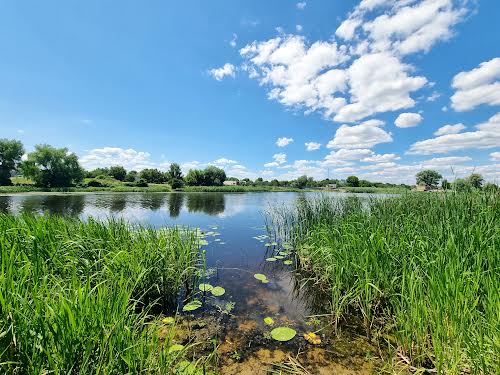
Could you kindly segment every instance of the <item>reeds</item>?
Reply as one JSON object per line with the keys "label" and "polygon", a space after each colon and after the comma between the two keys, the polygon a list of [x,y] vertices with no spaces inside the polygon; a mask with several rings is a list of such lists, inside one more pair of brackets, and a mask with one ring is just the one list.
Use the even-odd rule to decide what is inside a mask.
{"label": "reeds", "polygon": [[281,209],[273,211],[273,220],[280,235],[294,242],[302,269],[306,271],[312,282],[326,290],[330,296],[329,307],[337,322],[350,313],[361,314],[367,335],[375,340],[387,343],[401,361],[413,369],[426,368],[439,373],[500,373],[500,197],[499,193],[440,194],[418,193],[389,198],[363,200],[355,198],[344,199],[323,197],[319,199],[300,199],[292,210]]}
{"label": "reeds", "polygon": [[91,219],[86,222],[52,216],[37,217],[0,215],[0,372],[18,374],[108,374],[147,373],[166,374],[171,372],[182,352],[169,353],[170,335],[163,342],[158,335],[158,323],[150,317],[151,309],[157,305],[175,302],[179,289],[192,277],[199,258],[198,239],[194,232],[176,228],[156,230],[146,227],[132,226],[122,221],[99,222]]}

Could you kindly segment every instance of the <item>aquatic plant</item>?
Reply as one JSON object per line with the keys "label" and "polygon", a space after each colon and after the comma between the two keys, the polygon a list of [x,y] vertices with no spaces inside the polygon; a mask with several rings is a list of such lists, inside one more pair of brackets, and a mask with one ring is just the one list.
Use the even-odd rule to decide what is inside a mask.
{"label": "aquatic plant", "polygon": [[292,339],[296,336],[296,331],[291,328],[287,327],[277,327],[270,332],[272,338],[275,340],[279,341],[284,342],[288,341]]}
{"label": "aquatic plant", "polygon": [[254,274],[254,278],[264,283],[267,283],[268,281],[267,276],[263,274],[257,273],[258,274]]}
{"label": "aquatic plant", "polygon": [[274,319],[270,317],[265,317],[263,320],[266,325],[273,325],[274,323]]}
{"label": "aquatic plant", "polygon": [[211,292],[213,296],[217,297],[221,296],[225,294],[225,289],[223,287],[217,286],[212,288]]}
{"label": "aquatic plant", "polygon": [[190,312],[196,310],[202,306],[202,302],[196,299],[192,301],[183,306],[183,311],[188,312]]}
{"label": "aquatic plant", "polygon": [[412,368],[426,368],[439,373],[498,373],[500,360],[500,304],[498,298],[498,288],[500,281],[500,193],[472,193],[412,194],[381,199],[338,198],[300,199],[292,209],[278,209],[273,211],[272,221],[276,226],[276,232],[296,249],[302,276],[310,279],[310,285],[329,294],[329,306],[335,324],[347,314],[356,313],[361,317],[368,336],[388,346]]}
{"label": "aquatic plant", "polygon": [[207,283],[202,283],[204,284],[199,284],[198,289],[203,292],[208,292],[212,291],[213,287],[212,285]]}

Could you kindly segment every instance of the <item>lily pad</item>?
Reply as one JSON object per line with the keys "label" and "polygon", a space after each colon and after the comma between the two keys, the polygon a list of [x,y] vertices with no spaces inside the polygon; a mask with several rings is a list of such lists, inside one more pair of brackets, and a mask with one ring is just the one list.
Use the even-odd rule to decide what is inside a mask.
{"label": "lily pad", "polygon": [[269,257],[271,258],[266,258],[266,261],[269,262],[274,262],[278,259],[275,257]]}
{"label": "lily pad", "polygon": [[199,241],[199,245],[201,246],[205,246],[209,244],[207,240],[201,239]]}
{"label": "lily pad", "polygon": [[280,251],[277,253],[281,256],[288,256],[289,254],[289,252],[284,251]]}
{"label": "lily pad", "polygon": [[272,242],[271,245],[273,246],[277,246],[278,245],[277,242]]}
{"label": "lily pad", "polygon": [[258,280],[263,282],[268,281],[266,275],[257,273],[258,274],[254,274],[254,278]]}
{"label": "lily pad", "polygon": [[175,323],[175,318],[173,317],[164,317],[166,318],[162,319],[162,323],[167,324],[165,325],[170,325]]}
{"label": "lily pad", "polygon": [[268,247],[272,246],[271,243],[265,243],[264,246]]}
{"label": "lily pad", "polygon": [[283,264],[288,265],[292,265],[293,263],[293,261],[291,260],[285,260],[283,263]]}
{"label": "lily pad", "polygon": [[225,294],[225,289],[223,287],[217,286],[215,287],[213,287],[211,291],[212,295],[216,296],[217,297],[221,296]]}
{"label": "lily pad", "polygon": [[284,259],[286,257],[279,255],[277,255],[273,258],[280,260]]}
{"label": "lily pad", "polygon": [[200,291],[206,292],[210,292],[213,288],[213,286],[209,284],[200,284],[199,287]]}
{"label": "lily pad", "polygon": [[202,303],[198,300],[194,300],[188,303],[189,304],[184,305],[183,310],[183,311],[187,312],[189,311],[193,311],[201,307],[202,305]]}
{"label": "lily pad", "polygon": [[270,317],[266,317],[263,319],[265,324],[268,325],[273,325],[274,323],[274,319]]}
{"label": "lily pad", "polygon": [[261,281],[263,282],[261,283],[266,284],[270,282],[268,281],[270,280],[266,279]]}
{"label": "lily pad", "polygon": [[279,341],[284,342],[288,341],[292,339],[296,336],[296,331],[288,327],[280,327],[273,329],[271,332],[271,337],[275,340]]}
{"label": "lily pad", "polygon": [[184,345],[179,344],[175,344],[171,346],[170,347],[168,350],[169,353],[174,352],[182,351],[185,348]]}

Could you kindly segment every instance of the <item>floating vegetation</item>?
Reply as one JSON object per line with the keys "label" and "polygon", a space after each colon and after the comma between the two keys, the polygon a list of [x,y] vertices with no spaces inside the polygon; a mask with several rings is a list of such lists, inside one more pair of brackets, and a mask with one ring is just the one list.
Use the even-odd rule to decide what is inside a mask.
{"label": "floating vegetation", "polygon": [[267,276],[263,274],[257,273],[258,274],[254,274],[254,278],[264,283],[267,283],[268,281]]}
{"label": "floating vegetation", "polygon": [[234,308],[236,303],[234,302],[227,302],[224,307],[223,313],[228,314],[230,314]]}
{"label": "floating vegetation", "polygon": [[288,250],[292,250],[293,248],[293,247],[290,243],[286,242],[283,242],[282,245],[283,249]]}
{"label": "floating vegetation", "polygon": [[278,255],[283,256],[289,256],[290,253],[286,251],[280,251],[279,250]]}
{"label": "floating vegetation", "polygon": [[285,265],[292,265],[293,263],[293,261],[291,260],[284,260],[283,263]]}
{"label": "floating vegetation", "polygon": [[185,348],[184,345],[179,344],[175,344],[171,346],[170,346],[168,350],[169,353],[182,351]]}
{"label": "floating vegetation", "polygon": [[271,245],[272,246],[276,246],[279,244],[276,242],[271,242],[270,246]]}
{"label": "floating vegetation", "polygon": [[278,259],[275,257],[270,257],[265,259],[267,260],[265,261],[270,262],[274,262]]}
{"label": "floating vegetation", "polygon": [[162,319],[162,323],[167,324],[165,325],[170,325],[175,323],[175,318],[173,317],[166,317]]}
{"label": "floating vegetation", "polygon": [[225,289],[222,287],[218,286],[211,288],[211,292],[213,296],[217,297],[221,296],[225,294]]}
{"label": "floating vegetation", "polygon": [[209,242],[208,241],[204,239],[200,239],[198,242],[199,246],[205,246],[209,244]]}
{"label": "floating vegetation", "polygon": [[205,283],[207,284],[200,284],[199,286],[199,290],[203,292],[210,292],[213,288],[213,286],[209,284]]}
{"label": "floating vegetation", "polygon": [[275,258],[273,259],[281,260],[285,258],[285,257],[281,255],[277,255],[273,257]]}
{"label": "floating vegetation", "polygon": [[320,336],[313,332],[308,332],[304,334],[304,336],[305,340],[314,345],[318,345],[321,344],[321,340]]}
{"label": "floating vegetation", "polygon": [[296,332],[295,330],[288,327],[277,327],[271,331],[271,337],[275,340],[279,341],[284,342],[288,341],[292,339],[296,336]]}
{"label": "floating vegetation", "polygon": [[263,320],[266,325],[273,325],[274,323],[274,319],[270,317],[265,317]]}
{"label": "floating vegetation", "polygon": [[188,312],[196,310],[202,306],[202,302],[198,300],[194,300],[188,303],[189,304],[184,305],[183,310],[184,312]]}
{"label": "floating vegetation", "polygon": [[271,243],[265,243],[264,246],[269,247],[273,246],[272,245]]}

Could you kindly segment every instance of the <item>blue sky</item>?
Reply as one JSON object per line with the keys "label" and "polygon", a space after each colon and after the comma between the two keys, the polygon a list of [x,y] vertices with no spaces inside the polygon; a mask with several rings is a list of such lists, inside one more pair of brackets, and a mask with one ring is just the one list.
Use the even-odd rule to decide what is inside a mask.
{"label": "blue sky", "polygon": [[414,174],[423,168],[434,167],[450,178],[480,171],[488,180],[500,181],[500,32],[497,20],[500,8],[497,1],[469,0],[258,1],[145,1],[15,1],[3,1],[0,7],[0,137],[21,139],[29,152],[38,143],[47,143],[76,152],[85,168],[120,164],[131,170],[147,167],[167,168],[170,162],[179,162],[185,170],[215,163],[236,177],[293,178],[305,174],[318,178],[344,178],[351,174],[377,181],[412,182]]}

